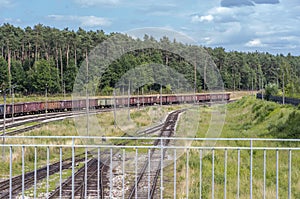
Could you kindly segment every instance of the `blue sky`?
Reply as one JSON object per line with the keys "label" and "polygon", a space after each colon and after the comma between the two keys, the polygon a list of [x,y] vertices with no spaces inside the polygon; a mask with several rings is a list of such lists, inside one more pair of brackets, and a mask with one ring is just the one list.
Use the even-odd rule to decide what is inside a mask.
{"label": "blue sky", "polygon": [[27,26],[32,26],[38,23],[53,27],[62,28],[68,27],[75,30],[81,27],[87,30],[103,29],[106,33],[115,32],[125,32],[131,29],[149,27],[156,27],[165,28],[183,33],[193,38],[200,45],[213,47],[222,46],[227,50],[250,51],[266,51],[274,54],[279,53],[287,54],[289,52],[295,55],[300,55],[300,4],[299,0],[193,0],[166,0],[162,1],[154,0],[53,0],[34,0],[30,1],[22,0],[0,0],[0,24],[9,23],[23,28]]}

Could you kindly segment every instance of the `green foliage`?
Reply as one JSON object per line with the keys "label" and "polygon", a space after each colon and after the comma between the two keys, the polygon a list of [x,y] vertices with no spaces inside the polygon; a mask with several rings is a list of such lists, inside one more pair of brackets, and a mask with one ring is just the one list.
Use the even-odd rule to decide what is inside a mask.
{"label": "green foliage", "polygon": [[11,69],[12,81],[12,85],[14,85],[16,86],[15,90],[16,92],[20,91],[24,91],[25,88],[23,87],[25,86],[24,83],[26,79],[26,74],[22,66],[22,63],[20,61],[14,60],[12,62]]}
{"label": "green foliage", "polygon": [[276,95],[278,94],[278,88],[276,84],[270,83],[265,87],[265,96],[267,100],[268,100],[271,95],[275,96]]}
{"label": "green foliage", "polygon": [[51,93],[56,93],[60,90],[60,86],[57,80],[57,76],[58,70],[50,63],[54,63],[44,60],[40,60],[35,62],[33,68],[32,68],[28,71],[27,72],[27,88],[29,93],[36,93],[43,94],[45,91],[46,85],[48,88],[48,92]]}
{"label": "green foliage", "polygon": [[289,114],[286,120],[281,120],[277,123],[276,124],[269,127],[270,134],[275,137],[280,138],[299,139],[300,137],[300,127],[299,123],[300,119],[300,112],[295,110]]}
{"label": "green foliage", "polygon": [[3,58],[0,57],[0,89],[4,89],[8,87],[8,66],[6,62]]}
{"label": "green foliage", "polygon": [[299,123],[300,119],[300,106],[297,107],[285,105],[280,105],[273,102],[263,101],[252,98],[244,98],[236,102],[228,105],[229,112],[233,111],[238,113],[245,112],[242,114],[238,114],[232,119],[242,121],[230,128],[234,128],[237,130],[250,130],[255,128],[254,132],[261,133],[261,136],[270,136],[278,138],[295,138],[300,139],[300,127]]}
{"label": "green foliage", "polygon": [[172,93],[172,88],[170,84],[167,84],[164,90],[166,91],[163,93]]}
{"label": "green foliage", "polygon": [[[300,117],[300,112],[294,107],[281,105],[271,102],[258,100],[253,97],[246,97],[242,99],[227,105],[226,121],[224,125],[221,137],[238,138],[274,138],[278,137],[283,138],[299,138],[300,129],[299,125]],[[232,147],[241,148],[250,146],[249,141],[244,142],[240,140],[236,141],[217,141],[214,153],[214,169],[212,166],[212,150],[202,150],[202,171],[200,168],[200,150],[191,149],[189,155],[189,166],[188,170],[189,178],[189,198],[200,198],[200,172],[201,170],[201,194],[201,198],[211,198],[212,182],[212,171],[214,171],[214,198],[224,198],[224,167],[225,159],[224,150],[218,150],[217,147]],[[262,198],[264,174],[264,162],[266,162],[266,192],[268,197],[275,198],[276,176],[276,150],[266,150],[266,159],[264,159],[264,150],[253,149],[252,175],[253,179],[253,198]],[[227,185],[226,194],[227,198],[237,198],[237,174],[238,150],[234,149],[227,149],[227,166],[226,171]],[[240,165],[239,170],[240,186],[240,198],[249,198],[249,183],[250,175],[249,171],[250,167],[249,163],[251,152],[250,150],[240,150]],[[279,160],[278,165],[280,169],[278,173],[279,182],[279,198],[286,198],[288,190],[288,174],[289,150],[279,150]],[[185,198],[186,194],[186,156],[181,156],[177,163],[177,198]],[[292,198],[299,198],[298,190],[300,181],[298,177],[299,172],[300,154],[297,150],[292,150],[292,176],[291,180],[292,190]],[[253,141],[253,146],[261,148],[268,147],[272,148],[281,147],[297,147],[300,145],[296,142],[287,142]],[[207,111],[202,110],[200,126],[197,137],[205,137],[211,119],[209,112],[209,108],[205,108]],[[165,192],[166,197],[172,193],[173,189],[172,183]],[[194,141],[193,146],[203,147],[203,142]],[[171,173],[174,169],[167,167],[164,172]],[[200,128],[206,125],[207,128]]]}
{"label": "green foliage", "polygon": [[254,118],[253,118],[256,124],[259,123],[263,122],[278,106],[277,104],[272,102],[268,102],[262,101],[263,102],[258,102],[253,105],[252,110],[253,115],[254,113]]}
{"label": "green foliage", "polygon": [[[105,34],[103,30],[91,31],[86,31],[80,28],[76,31],[65,29],[61,30],[38,24],[33,27],[27,27],[23,29],[7,24],[0,26],[0,44],[3,50],[0,56],[0,85],[9,87],[8,79],[12,79],[12,84],[18,84],[18,91],[26,94],[40,94],[45,88],[45,82],[49,80],[48,84],[51,92],[56,93],[62,92],[65,88],[66,92],[72,92],[73,86],[79,67],[86,64],[86,55],[100,43],[106,39],[120,34],[115,33],[111,34]],[[287,56],[256,52],[250,53],[237,52],[237,51],[226,52],[224,48],[220,47],[212,48],[206,47],[205,49],[211,57],[219,71],[222,77],[225,88],[231,90],[257,90],[262,89],[266,84],[271,93],[275,90],[269,86],[276,84],[281,91],[284,83],[287,96],[300,97],[300,57],[288,54]],[[184,76],[192,88],[194,84],[194,67],[192,63],[188,63],[184,58],[176,54],[162,50],[153,48],[146,48],[129,52],[113,62],[104,73],[99,86],[99,90],[107,90],[110,86],[112,89],[122,76],[134,68],[152,63],[164,65],[167,65]],[[192,57],[198,56],[195,52],[201,48],[198,46],[190,46],[174,41],[170,41],[166,36],[157,41],[151,36],[145,35],[144,40],[136,40],[128,39],[139,43],[139,45],[147,47],[147,42],[155,42],[159,45],[163,46],[167,45],[171,48],[181,51],[182,49],[189,48],[189,52],[182,53]],[[204,76],[204,67],[202,72],[203,76],[197,70],[196,79],[196,88],[198,92],[207,90],[207,81],[216,84],[218,80],[210,70],[205,71],[206,76]],[[159,92],[160,87],[156,85],[153,79],[149,79],[149,83],[143,86],[145,92]],[[164,92],[168,93],[176,86],[176,79],[171,82],[167,82],[165,86]],[[8,61],[11,60],[11,77],[8,76]],[[140,75],[144,77],[147,71],[143,71]],[[34,74],[49,72],[42,78],[43,74]],[[119,48],[117,43],[115,48]],[[135,89],[137,85],[132,85]]]}
{"label": "green foliage", "polygon": [[101,94],[107,96],[114,94],[113,93],[113,88],[109,86],[106,86],[101,90]]}
{"label": "green foliage", "polygon": [[75,65],[74,60],[72,60],[70,64],[69,62],[69,66],[66,69],[64,73],[64,79],[65,87],[65,91],[69,93],[73,91],[73,82],[75,81],[78,70],[78,69]]}

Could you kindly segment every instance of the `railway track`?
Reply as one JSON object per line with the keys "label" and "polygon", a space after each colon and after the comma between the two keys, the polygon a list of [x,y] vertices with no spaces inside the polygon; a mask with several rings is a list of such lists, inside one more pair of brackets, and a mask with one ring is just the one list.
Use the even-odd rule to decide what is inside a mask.
{"label": "railway track", "polygon": [[[72,158],[67,158],[60,162],[60,161],[54,163],[43,167],[34,171],[29,172],[16,176],[11,179],[12,185],[11,187],[10,184],[10,179],[5,180],[0,182],[0,199],[9,198],[10,194],[11,191],[11,197],[16,197],[24,190],[26,190],[30,188],[36,183],[54,174],[63,171],[61,170],[69,169],[72,165]],[[85,154],[85,153],[75,156],[74,162],[77,163],[82,162],[86,159],[83,155]]]}
{"label": "railway track", "polygon": [[[60,120],[62,120],[69,117],[75,117],[80,116],[86,114],[86,112],[84,111],[81,111],[77,112],[59,112],[44,114],[33,115],[29,115],[17,117],[14,118],[14,122],[12,122],[12,118],[7,118],[6,121],[6,131],[5,135],[6,135],[9,136],[17,135],[31,130],[37,128],[38,128],[51,122],[51,119]],[[89,114],[96,114],[100,112],[108,112],[112,110],[111,108],[107,108],[105,109],[101,109],[89,112],[91,113]],[[19,127],[28,123],[33,123],[35,122],[39,122],[39,124],[34,124],[20,128],[21,129],[11,130],[14,128]],[[3,131],[3,119],[0,119],[0,131]],[[140,135],[145,135],[148,133],[142,132],[143,133],[139,132],[136,134]],[[209,103],[199,103],[199,105],[209,105]],[[152,130],[150,128],[148,134],[151,134],[152,134]],[[5,134],[1,133],[0,137],[4,135]]]}
{"label": "railway track", "polygon": [[[108,169],[108,166],[106,166],[106,163],[96,158],[91,158],[73,175],[75,176],[71,176],[54,190],[49,196],[48,199],[57,198],[73,198],[71,197],[80,198],[95,197],[104,198],[104,188],[105,184],[104,179],[105,173]],[[105,160],[108,161],[108,159]]]}
{"label": "railway track", "polygon": [[[154,198],[157,186],[158,180],[161,170],[162,162],[166,154],[166,150],[156,149],[153,148],[148,156],[139,172],[139,174],[136,178],[129,192],[128,197],[129,199],[134,198]],[[179,115],[183,110],[179,110],[171,113],[168,116],[160,131],[159,137],[166,137],[166,138],[170,137],[174,134],[176,122]],[[171,140],[165,139],[167,140],[162,140],[156,139],[153,146],[167,146]],[[150,164],[151,161],[151,166]]]}
{"label": "railway track", "polygon": [[[92,197],[105,198],[104,187],[108,184],[108,180],[105,177],[109,169],[108,165],[108,161],[110,161],[110,157],[101,157],[105,161],[101,161],[99,156],[98,158],[91,158],[75,173],[73,177],[71,176],[60,185],[56,187],[56,189],[50,194],[49,199],[54,198],[72,198],[72,196],[76,198],[83,198]],[[154,133],[158,131],[163,128],[164,124],[159,124],[157,125],[139,132],[140,136]],[[126,145],[127,142],[124,142],[117,145]],[[108,155],[110,153],[106,151],[106,152],[100,154]],[[116,151],[110,155],[114,156],[118,153]]]}
{"label": "railway track", "polygon": [[[26,116],[17,118],[16,122],[12,123],[12,121],[8,119],[8,123],[6,126],[6,131],[5,136],[11,136],[20,134],[42,126],[48,124],[48,123],[53,121],[53,119],[58,120],[62,120],[66,118],[74,117],[78,117],[87,113],[84,111],[79,111],[81,112],[71,113],[73,112],[64,113],[60,112],[56,113],[52,113],[51,115],[47,115],[47,116],[44,114],[36,116],[29,116],[31,117]],[[158,125],[150,128],[139,132],[136,134],[140,135],[144,135],[151,134],[161,128],[163,124]],[[101,112],[108,112],[112,110],[112,109],[104,109],[92,111],[91,110],[90,114],[97,114]],[[38,124],[34,124],[18,129],[14,130],[10,130],[10,129],[27,124],[28,123],[32,123],[35,122],[41,122]],[[3,122],[2,120],[2,125],[0,121],[0,131],[3,131]],[[5,135],[2,133],[1,133],[0,137]]]}
{"label": "railway track", "polygon": [[138,137],[139,136],[143,136],[151,134],[154,134],[155,132],[159,132],[159,131],[163,126],[164,124],[162,123],[160,124],[159,124],[149,128],[142,131],[137,132]]}
{"label": "railway track", "polygon": [[[72,157],[68,157],[70,158],[65,159],[61,162],[56,162],[48,166],[50,167],[45,166],[35,171],[28,172],[23,175],[19,175],[12,178],[12,187],[11,189],[13,198],[23,191],[21,190],[26,190],[33,186],[34,184],[44,179],[48,176],[50,176],[61,171],[60,167],[64,170],[70,168],[72,165]],[[101,163],[96,167],[96,160],[98,160],[94,158],[89,161],[87,165],[88,173],[87,173],[89,185],[89,190],[86,194],[91,195],[100,194],[94,190],[103,190],[102,188],[98,189],[97,188],[95,179],[96,173],[98,167],[100,168],[100,174],[102,177],[105,168],[105,164]],[[75,193],[75,196],[79,196],[84,193],[84,184],[80,183],[84,181],[84,178],[82,172],[86,171],[85,170],[85,165],[79,169],[75,175],[76,176],[75,181],[79,179],[79,183],[76,182],[76,188],[74,189]],[[70,185],[71,177],[65,181],[62,185],[57,187],[55,191],[52,193],[50,198],[55,198],[59,196],[60,191],[60,187],[63,187],[62,195],[67,195],[70,191]],[[9,197],[10,185],[10,179],[8,179],[0,182],[0,199]],[[153,133],[162,128],[162,123],[155,126],[140,132],[140,135],[143,135]],[[80,157],[85,153],[75,156],[75,163],[86,161],[85,157]],[[101,177],[100,185],[103,186],[102,179]],[[37,181],[35,183],[35,174]],[[88,154],[92,154],[91,150]],[[127,143],[122,143],[121,146]],[[94,186],[91,189],[91,184]],[[99,193],[103,196],[102,192]],[[48,168],[48,174],[46,173]],[[24,184],[21,184],[23,180]]]}
{"label": "railway track", "polygon": [[[108,169],[105,163],[100,161],[99,158],[91,158],[88,160],[85,158],[79,158],[75,159],[75,162],[80,162],[87,161],[74,175],[74,181],[72,182],[72,175],[54,190],[48,198],[58,198],[56,197],[68,198],[72,197],[72,191],[74,194],[75,198],[83,198],[100,196],[100,198],[104,198],[104,186],[109,183],[104,177]],[[72,165],[72,158],[64,159],[60,166],[60,161],[49,165],[48,174],[47,173],[47,165],[37,170],[21,175],[12,178],[12,196],[16,196],[21,192],[33,186],[34,184],[43,179],[58,172],[61,172],[60,167],[64,170],[70,168]],[[148,166],[148,162],[145,162],[143,167],[140,172],[137,183],[137,186],[133,186],[130,193],[131,198],[136,195],[140,198],[146,197],[154,195],[160,173],[161,162],[158,158],[161,154],[161,150],[153,150],[151,152],[151,159],[153,160],[157,159],[157,163],[151,165],[152,171],[150,174],[146,175],[146,170]],[[139,136],[147,135],[157,133],[161,137],[168,137],[172,136],[178,116],[181,111],[174,111],[168,115],[165,122],[139,132]],[[10,179],[0,182],[0,199],[9,197],[10,185]],[[155,140],[154,145],[158,145],[162,144],[166,146],[168,145],[169,141],[165,139],[161,144],[160,140]],[[145,190],[144,183],[150,179],[151,183],[151,187],[150,191]],[[127,144],[123,142],[118,145],[121,145]],[[105,161],[109,161],[107,157]],[[165,150],[163,153],[165,157]]]}
{"label": "railway track", "polygon": [[[11,119],[7,119],[6,124],[6,128],[11,128],[23,125],[27,123],[33,122],[44,121],[42,120],[52,119],[57,117],[72,116],[70,115],[84,114],[84,112],[80,112],[73,114],[69,112],[67,113],[60,112],[62,113],[57,113],[49,115],[39,115],[28,117],[25,116],[24,118],[22,117],[17,118],[17,120],[16,121],[15,119],[13,123]],[[3,129],[3,120],[1,124],[0,122],[0,131],[4,130]]]}
{"label": "railway track", "polygon": [[[50,117],[54,115],[57,115],[70,112],[71,111],[67,111],[63,112],[50,112],[46,114],[44,113],[36,114],[32,114],[19,116],[15,116],[13,120],[12,117],[10,117],[6,118],[6,124],[9,125],[11,123],[13,123],[24,120],[28,120],[42,117],[45,117],[46,115]],[[2,126],[4,122],[4,120],[2,119],[0,119],[0,126]]]}
{"label": "railway track", "polygon": [[[19,121],[12,123],[7,124],[6,127],[6,131],[5,135],[8,136],[17,135],[21,133],[26,132],[33,129],[38,128],[53,121],[54,120],[62,120],[66,118],[74,117],[78,117],[87,113],[84,111],[74,113],[73,112],[63,113],[59,113],[48,115],[39,115],[37,119],[35,116],[27,118],[28,117],[22,118],[18,118]],[[24,125],[28,123],[32,123],[35,122],[41,122],[38,124],[33,124],[29,126],[26,126],[22,128],[15,130],[10,130],[10,129]],[[90,114],[96,114],[100,112],[106,112],[112,110],[110,109],[104,109],[106,110],[101,110],[91,111]],[[0,131],[3,131],[3,125],[0,125]],[[4,136],[3,132],[0,136]]]}

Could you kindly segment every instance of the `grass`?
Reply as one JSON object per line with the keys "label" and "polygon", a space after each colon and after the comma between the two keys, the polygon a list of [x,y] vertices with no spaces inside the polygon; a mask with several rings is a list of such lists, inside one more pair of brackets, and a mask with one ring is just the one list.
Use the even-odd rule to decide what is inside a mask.
{"label": "grass", "polygon": [[[67,119],[60,121],[56,121],[37,129],[32,130],[23,134],[26,136],[53,136],[57,135],[62,136],[74,136],[78,135],[76,131],[74,121],[71,119]],[[64,144],[69,145],[73,142],[69,139],[17,139],[6,139],[6,143],[25,145],[42,144],[46,145],[59,144]],[[12,166],[13,176],[22,174],[22,147],[13,147],[12,150],[13,162]],[[25,172],[34,171],[35,147],[25,147],[24,150],[25,167]],[[47,157],[47,147],[36,147],[37,163],[37,168],[40,168],[46,165]],[[10,149],[6,148],[4,161],[2,161],[0,169],[0,178],[5,179],[9,178],[9,150]],[[50,163],[54,162],[59,161],[60,155],[60,147],[49,147]],[[59,180],[59,173],[54,175],[50,176],[49,180],[50,184],[49,192],[56,187]],[[62,159],[71,158],[72,152],[71,148],[62,148]],[[44,188],[45,180],[38,183],[37,195],[41,195],[45,192]],[[71,169],[63,170],[63,179],[67,178],[71,173]],[[33,197],[33,188],[26,190],[25,196]],[[83,148],[75,148],[76,154],[84,153],[85,149]],[[76,139],[74,144],[82,144],[82,140]],[[79,168],[78,165],[75,169]]]}
{"label": "grass", "polygon": [[[290,125],[298,126],[297,122],[290,118],[299,112],[296,107],[279,105],[275,103],[258,100],[252,97],[247,97],[228,105],[226,118],[221,137],[228,138],[277,138],[280,132],[273,131],[275,127],[284,123],[289,124],[286,130],[289,130]],[[185,198],[187,186],[189,191],[189,198],[200,198],[200,151],[189,149],[189,160],[187,163],[186,152],[177,161],[176,173],[177,183],[177,198]],[[226,174],[227,182],[226,194],[227,198],[237,198],[237,170],[238,150],[227,150],[227,170]],[[264,150],[253,150],[253,198],[263,198],[263,174]],[[225,150],[214,150],[214,194],[215,198],[224,198],[224,172]],[[240,153],[240,198],[250,198],[250,188],[249,184],[250,180],[250,150],[242,150]],[[266,151],[266,188],[267,198],[276,198],[276,150],[271,151]],[[202,168],[202,198],[212,198],[212,151],[203,151]],[[278,175],[279,179],[279,198],[287,198],[288,194],[288,169],[289,151],[279,151]],[[300,170],[299,166],[300,160],[300,151],[292,151],[292,198],[300,198],[300,182],[299,178],[300,174]],[[205,137],[211,117],[212,109],[208,107],[201,110],[201,117],[197,137]],[[271,147],[299,147],[299,144],[288,142],[254,142],[253,146],[262,147],[266,146]],[[236,147],[249,146],[249,142],[223,141],[218,141],[215,146],[231,146]],[[167,199],[173,196],[174,183],[166,183],[164,195]],[[173,182],[174,177],[173,172],[174,167],[172,163],[169,167],[165,168],[166,180]],[[204,142],[193,142],[193,146],[201,146]],[[186,184],[187,171],[187,167],[189,180]]]}
{"label": "grass", "polygon": [[[52,122],[37,129],[32,130],[23,134],[26,136],[78,136],[78,130],[73,119],[64,119],[66,120]],[[138,109],[131,109],[130,114],[131,119],[130,120],[134,125],[135,128],[142,128],[159,121],[158,115],[168,114],[167,112],[180,108],[179,106],[171,107],[173,106],[164,106],[160,111],[158,107],[149,107]],[[114,117],[112,112],[103,112],[93,117],[95,121],[91,120],[91,128],[95,124],[101,127],[95,132],[97,136],[101,135],[107,137],[112,136],[116,137],[124,135],[126,131],[124,131],[118,126],[114,128]],[[46,165],[47,157],[47,147],[24,147],[24,160],[25,158],[24,172],[34,171],[35,150],[36,150],[37,160],[36,168],[40,168]],[[5,143],[24,145],[43,144],[43,145],[62,144],[71,145],[72,141],[69,139],[27,139],[15,138],[13,139],[6,139]],[[22,147],[12,147],[12,172],[13,176],[22,174]],[[6,147],[0,168],[0,179],[5,179],[9,178],[10,163],[9,162],[10,156],[8,147]],[[49,147],[50,163],[59,161],[60,155],[60,147]],[[56,174],[49,177],[50,185],[49,191],[53,190],[56,187],[59,180],[59,174]],[[43,198],[43,194],[45,191],[45,180],[38,183],[37,190],[37,195]],[[71,148],[62,148],[62,159],[71,157],[72,152]],[[128,144],[153,144],[146,140],[140,140],[138,141],[132,141]],[[71,169],[63,170],[63,179],[66,179],[71,173]],[[26,190],[25,196],[33,197],[33,188]],[[76,148],[76,154],[84,153],[85,148]],[[84,144],[83,140],[75,139],[75,144]],[[86,117],[78,117],[78,121],[86,121]],[[99,141],[88,140],[90,144],[97,142],[99,145]],[[147,151],[139,150],[139,153],[143,153]],[[153,114],[156,112],[159,114]],[[93,133],[92,129],[90,133]]]}
{"label": "grass", "polygon": [[[285,135],[289,138],[294,138],[297,133],[299,108],[287,105],[279,105],[275,103],[257,100],[253,97],[245,97],[242,99],[227,105],[227,110],[220,109],[222,113],[226,113],[226,118],[222,132],[221,137],[232,138],[276,138]],[[186,189],[189,189],[189,198],[199,198],[200,194],[199,166],[200,159],[202,163],[202,185],[201,190],[202,198],[212,198],[212,151],[202,151],[203,159],[199,158],[200,150],[188,150],[189,160],[188,162],[185,151],[177,151],[177,155],[184,154],[177,161],[176,172],[176,190],[177,198],[186,198]],[[127,110],[117,113],[121,116],[115,128],[113,112],[102,113],[96,116],[92,124],[99,124],[100,128],[94,133],[104,136],[121,136],[129,132],[135,133],[137,129],[142,129],[147,126],[161,121],[164,114],[176,109],[183,108],[183,106],[166,106],[159,110],[159,106],[131,110],[129,122],[127,116]],[[206,137],[210,122],[215,112],[214,107],[203,107],[199,109],[193,109],[181,114],[178,126],[177,136]],[[26,133],[26,135],[78,135],[73,120],[67,119],[63,121],[55,122],[36,130]],[[224,198],[224,172],[225,150],[214,150],[214,157],[214,194],[215,198]],[[238,150],[227,150],[227,198],[236,198],[237,192],[237,168]],[[264,150],[253,150],[253,198],[262,198],[263,188],[263,172]],[[240,198],[249,198],[250,194],[249,184],[250,176],[250,150],[242,150],[240,154]],[[266,151],[266,188],[267,198],[274,198],[276,194],[276,151]],[[288,188],[288,167],[289,151],[279,151],[279,198],[287,198]],[[300,152],[292,151],[292,198],[300,198],[300,179]],[[173,172],[174,168],[172,164],[164,169],[164,179],[170,183],[164,183],[164,198],[173,198]],[[21,147],[13,147],[13,175],[20,174],[22,166],[21,161]],[[284,142],[253,142],[255,147],[280,147],[284,146],[299,147],[298,143]],[[26,147],[25,166],[25,172],[33,170],[34,147]],[[249,146],[249,142],[225,141],[219,141],[214,146],[229,146],[238,147]],[[38,147],[38,168],[46,164],[46,148]],[[48,144],[55,143],[68,144],[70,140],[65,139],[55,140],[36,139],[34,144]],[[5,160],[1,165],[0,170],[1,178],[7,178],[9,171],[8,154]],[[50,147],[51,162],[59,160],[59,148]],[[146,140],[132,141],[127,145],[152,145]],[[32,140],[23,140],[6,140],[11,143],[28,144],[33,144]],[[60,176],[52,175],[50,186],[54,188]],[[70,157],[71,150],[63,148],[63,157]],[[39,194],[44,193],[43,186],[45,182],[41,182],[38,189]],[[201,146],[204,142],[192,142],[193,146]],[[283,133],[290,131],[292,126],[296,133],[290,134]],[[198,117],[199,125],[190,125]],[[64,178],[71,173],[67,169],[63,174]],[[139,154],[146,153],[147,149],[139,150]],[[193,129],[198,129],[194,134],[189,134]],[[128,122],[133,126],[126,130]],[[78,153],[85,150],[78,148]],[[75,141],[79,144],[83,142],[80,140]],[[27,194],[32,194],[32,188]],[[85,120],[84,116],[78,120]],[[113,140],[113,144],[120,142]],[[181,145],[190,143],[176,143]],[[185,182],[188,176],[188,183]],[[187,177],[187,167],[189,172]]]}
{"label": "grass", "polygon": [[40,122],[30,122],[19,126],[13,127],[6,129],[6,133],[10,133],[10,132],[14,131],[28,127],[40,124]]}
{"label": "grass", "polygon": [[[38,129],[32,130],[29,132],[23,134],[33,136],[37,135],[41,136],[58,135],[66,136],[75,135],[75,129],[73,121],[67,118],[66,120],[54,122],[48,125],[42,127]],[[36,167],[40,168],[46,165],[47,157],[47,147],[24,147],[24,173],[29,172],[34,170],[35,151],[36,151],[37,161]],[[67,144],[71,140],[65,139],[17,139],[6,139],[6,143],[24,145],[43,144],[47,145],[56,144]],[[12,147],[12,172],[14,176],[22,174],[22,146],[18,147]],[[4,159],[2,160],[0,170],[0,178],[5,179],[9,178],[9,170],[10,166],[9,161],[9,150],[6,146]],[[60,147],[49,147],[50,163],[54,162],[59,161]],[[71,148],[62,148],[62,159],[70,158],[72,153]],[[50,187],[56,186],[52,184],[57,182],[51,178],[56,176],[50,176]],[[84,153],[84,149],[80,148],[76,148],[76,154]],[[25,193],[30,195],[33,192],[29,190],[29,191]],[[77,145],[82,141],[76,140]]]}

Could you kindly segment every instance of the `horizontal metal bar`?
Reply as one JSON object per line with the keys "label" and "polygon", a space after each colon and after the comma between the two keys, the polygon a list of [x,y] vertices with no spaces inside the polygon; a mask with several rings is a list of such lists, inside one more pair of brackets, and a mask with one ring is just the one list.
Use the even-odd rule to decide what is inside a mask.
{"label": "horizontal metal bar", "polygon": [[[38,165],[43,164],[46,160],[46,165],[49,166],[50,151],[50,147],[59,148],[59,185],[56,186],[62,186],[62,177],[64,176],[62,164],[63,148],[72,149],[72,154],[67,153],[64,155],[69,155],[71,159],[67,160],[73,165],[68,169],[72,169],[72,174],[69,174],[72,180],[72,184],[70,196],[77,197],[77,193],[75,187],[77,182],[76,177],[77,176],[75,171],[76,167],[75,154],[76,148],[85,148],[85,160],[86,164],[84,166],[85,172],[82,178],[83,186],[82,197],[88,197],[89,193],[88,188],[89,180],[88,163],[88,149],[98,149],[98,154],[92,153],[94,158],[99,158],[93,160],[97,161],[97,177],[98,199],[104,192],[100,191],[100,182],[102,186],[102,180],[107,180],[110,182],[109,187],[109,194],[111,197],[114,192],[114,185],[115,173],[113,172],[114,166],[118,164],[123,165],[121,175],[118,171],[116,174],[122,176],[122,188],[123,192],[121,193],[123,197],[127,196],[125,191],[126,183],[129,178],[124,178],[128,173],[130,178],[133,170],[135,176],[139,175],[141,169],[137,166],[141,163],[138,161],[148,161],[149,164],[148,169],[148,177],[143,184],[148,185],[148,196],[150,192],[150,186],[152,167],[155,168],[155,161],[159,160],[162,163],[157,167],[161,169],[160,174],[160,186],[157,190],[163,197],[164,190],[163,188],[165,183],[164,178],[165,171],[164,170],[164,153],[162,153],[165,149],[172,149],[174,152],[173,161],[174,171],[174,187],[169,186],[174,190],[174,197],[181,194],[179,192],[175,193],[177,189],[176,184],[180,186],[178,178],[176,157],[181,157],[177,154],[181,153],[178,149],[186,150],[183,154],[186,154],[186,184],[191,184],[191,180],[196,176],[189,176],[189,172],[192,167],[189,165],[192,155],[193,149],[199,150],[199,159],[197,160],[199,165],[199,177],[200,181],[199,188],[199,192],[200,196],[206,197],[206,194],[211,194],[211,198],[219,196],[219,191],[224,191],[224,198],[226,198],[231,190],[236,189],[238,190],[231,193],[237,194],[238,199],[240,196],[240,189],[242,185],[248,186],[252,186],[252,180],[242,178],[246,172],[248,173],[248,169],[244,170],[246,165],[241,165],[241,154],[243,149],[247,154],[251,151],[250,155],[245,156],[248,160],[253,156],[253,151],[261,150],[263,153],[263,159],[258,164],[259,168],[263,169],[263,176],[260,176],[261,180],[263,179],[263,194],[265,195],[269,192],[264,191],[269,188],[266,183],[266,170],[267,166],[266,163],[267,159],[266,158],[267,150],[272,151],[276,151],[276,193],[279,197],[281,190],[279,184],[280,180],[286,181],[288,185],[287,195],[291,195],[293,190],[292,177],[294,173],[292,173],[292,157],[293,151],[300,150],[300,146],[291,148],[287,147],[254,147],[253,145],[242,147],[238,147],[230,146],[230,143],[226,146],[170,146],[161,144],[156,146],[138,146],[134,145],[130,146],[112,145],[83,144],[75,145],[74,141],[76,137],[71,136],[72,140],[71,145],[67,144],[0,144],[0,147],[10,147],[10,153],[10,185],[13,182],[12,171],[14,160],[12,157],[13,147],[22,147],[22,192],[24,196],[24,192],[27,188],[24,169],[26,164],[25,159],[25,155],[26,147],[34,147],[34,180],[32,187],[34,187],[34,193],[37,197],[37,193],[40,192],[39,178]],[[284,162],[279,162],[279,155],[283,150],[288,151],[288,163],[286,163],[288,169],[288,178],[281,177],[280,167],[284,165]],[[228,179],[229,165],[236,162],[232,161],[237,161],[237,181],[234,180],[231,184]],[[223,167],[217,166],[220,164],[219,157],[224,157],[223,183],[224,189],[215,189],[217,184],[217,174],[219,175],[222,171]],[[125,156],[126,149],[135,149],[131,151],[136,153],[134,163],[133,167],[128,167],[129,172],[125,172],[126,165],[131,159],[126,160],[127,155]],[[211,176],[211,184],[209,184],[210,192],[206,193],[204,185],[202,181],[207,174]],[[47,149],[47,159],[44,161],[38,147]],[[204,152],[210,152],[211,162],[211,165],[203,164],[210,160],[208,159],[202,159],[204,156]],[[233,155],[236,154],[227,150],[235,150],[237,151],[237,159],[227,159],[229,154]],[[162,150],[157,152],[156,157],[150,157],[150,149],[157,149]],[[104,163],[108,166],[107,170],[99,170],[100,162]],[[256,176],[258,170],[252,168],[252,162],[250,170],[251,172],[250,176]],[[104,157],[100,157],[100,149],[102,152],[102,149],[110,149],[108,154],[103,153]],[[141,190],[144,188],[137,185],[137,180],[131,182],[134,183],[137,190]],[[146,152],[142,152],[138,153],[139,149],[148,149],[148,160]],[[113,154],[113,149],[124,149],[117,152],[120,154]],[[186,185],[186,197],[189,197],[189,187]],[[103,178],[101,172],[107,174],[107,179]],[[203,168],[210,169],[208,174],[204,172]],[[60,195],[63,195],[63,189],[60,190]],[[136,190],[135,196],[136,198],[139,196]],[[107,154],[107,162],[100,159],[105,159]],[[247,139],[251,144],[253,140]],[[49,180],[49,172],[47,175],[47,180]],[[225,153],[218,153],[222,150]],[[150,138],[151,139],[155,140],[158,138]],[[46,192],[50,191],[47,187]],[[41,158],[42,162],[37,158]],[[168,152],[172,154],[171,150]],[[45,186],[49,185],[47,182]],[[182,141],[185,138],[181,138]],[[244,161],[244,155],[242,160]],[[101,182],[98,180],[101,179]]]}
{"label": "horizontal metal bar", "polygon": [[52,147],[57,147],[70,148],[74,147],[79,148],[107,148],[128,149],[162,149],[160,148],[169,149],[192,149],[219,150],[239,150],[237,149],[244,150],[251,150],[249,149],[258,150],[282,150],[280,151],[287,150],[291,150],[295,151],[300,150],[300,147],[228,147],[226,146],[222,147],[206,146],[208,147],[202,146],[198,146],[200,147],[194,146],[140,146],[134,145],[130,146],[106,145],[79,145],[73,144],[75,145],[70,145],[56,144],[58,145],[52,144],[47,145],[45,144],[0,144],[0,147]]}
{"label": "horizontal metal bar", "polygon": [[17,136],[2,136],[8,139],[12,138],[15,139],[95,139],[104,140],[102,139],[109,140],[133,140],[131,139],[140,140],[156,140],[156,139],[161,140],[165,140],[166,139],[171,140],[175,140],[196,141],[246,141],[260,141],[281,142],[300,142],[300,139],[286,139],[266,138],[199,138],[179,137],[142,137],[138,136],[134,137],[113,137],[107,136],[109,137],[103,136],[21,136],[15,135]]}

